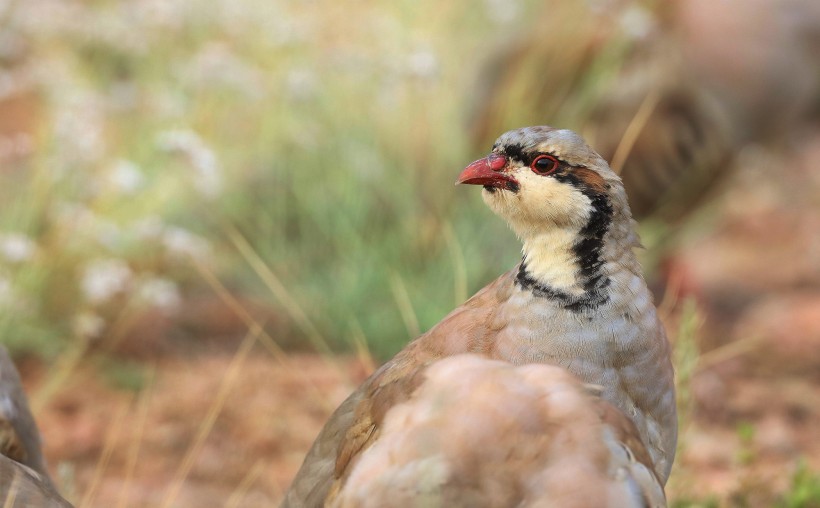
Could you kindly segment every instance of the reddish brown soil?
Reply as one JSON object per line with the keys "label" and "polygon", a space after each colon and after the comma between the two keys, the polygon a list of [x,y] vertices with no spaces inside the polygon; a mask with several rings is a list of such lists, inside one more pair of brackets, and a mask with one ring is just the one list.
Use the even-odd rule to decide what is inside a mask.
{"label": "reddish brown soil", "polygon": [[[103,478],[90,506],[114,506],[125,498],[125,506],[159,507],[168,495],[169,489],[225,378],[231,355],[218,352],[189,358],[175,356],[157,360],[155,380],[147,391],[147,410],[143,424],[140,417],[142,401],[134,393],[113,388],[101,378],[94,368],[81,369],[37,415],[45,440],[46,453],[53,471],[60,477],[60,464],[71,465],[73,480],[63,489],[78,503],[86,493],[99,466]],[[184,481],[174,506],[224,506],[233,493],[241,491],[243,498],[239,506],[268,506],[277,501],[301,462],[304,453],[330,411],[366,376],[361,362],[342,359],[327,360],[311,355],[290,355],[284,365],[274,361],[258,346],[242,363],[240,374],[230,386],[229,395]],[[100,459],[109,438],[114,449],[107,463],[100,466]],[[45,372],[31,374],[33,391]],[[247,475],[254,475],[247,487],[239,488]],[[133,468],[129,464],[129,455],[137,452]]]}

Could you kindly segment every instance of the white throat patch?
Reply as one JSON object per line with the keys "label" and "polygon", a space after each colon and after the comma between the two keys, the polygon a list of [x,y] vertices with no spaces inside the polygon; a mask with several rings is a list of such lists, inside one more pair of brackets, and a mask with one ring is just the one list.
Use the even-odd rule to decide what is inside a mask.
{"label": "white throat patch", "polygon": [[527,271],[538,283],[574,296],[579,296],[583,294],[584,290],[578,276],[579,268],[578,261],[573,249],[574,243],[578,237],[578,232],[570,229],[553,229],[532,238],[524,240],[523,252],[526,260]]}

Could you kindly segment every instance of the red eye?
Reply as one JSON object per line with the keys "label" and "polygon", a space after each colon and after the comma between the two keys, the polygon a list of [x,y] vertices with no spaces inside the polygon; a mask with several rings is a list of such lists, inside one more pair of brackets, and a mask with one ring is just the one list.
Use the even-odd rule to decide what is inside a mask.
{"label": "red eye", "polygon": [[542,175],[549,174],[553,172],[558,168],[559,162],[555,157],[548,155],[540,155],[533,161],[531,165],[531,169],[536,173]]}

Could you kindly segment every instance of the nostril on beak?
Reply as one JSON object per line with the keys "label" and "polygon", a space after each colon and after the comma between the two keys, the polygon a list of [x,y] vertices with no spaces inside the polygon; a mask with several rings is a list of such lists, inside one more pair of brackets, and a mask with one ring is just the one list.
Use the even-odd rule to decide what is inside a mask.
{"label": "nostril on beak", "polygon": [[487,157],[487,162],[491,170],[496,171],[501,171],[505,167],[507,162],[506,158],[502,155],[498,154],[492,154]]}

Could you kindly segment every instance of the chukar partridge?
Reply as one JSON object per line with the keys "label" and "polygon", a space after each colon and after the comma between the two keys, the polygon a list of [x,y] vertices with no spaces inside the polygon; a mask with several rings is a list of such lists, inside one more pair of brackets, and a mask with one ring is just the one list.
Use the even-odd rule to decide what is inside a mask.
{"label": "chukar partridge", "polygon": [[[434,363],[446,357],[469,353],[515,366],[545,363],[566,370],[566,376],[555,376],[577,397],[580,382],[596,386],[601,406],[622,415],[622,422],[612,425],[622,430],[604,430],[600,420],[592,426],[574,451],[568,445],[566,453],[596,455],[596,468],[586,471],[594,482],[604,469],[623,460],[610,454],[615,442],[622,442],[634,433],[629,452],[637,458],[646,450],[645,467],[656,475],[660,486],[666,483],[675,454],[677,426],[673,377],[669,345],[633,251],[638,240],[621,180],[575,132],[544,127],[530,127],[507,132],[497,140],[490,155],[467,166],[456,183],[482,185],[484,202],[497,214],[505,219],[523,242],[523,259],[518,265],[489,284],[376,371],[336,410],[317,438],[285,497],[285,507],[313,507],[331,503],[349,503],[344,482],[359,478],[359,464],[370,452],[379,457],[391,436],[397,436],[402,423],[398,413],[413,407],[415,397],[423,397],[427,379],[441,390]],[[543,421],[565,422],[559,412],[573,410],[557,401],[541,408]],[[539,485],[553,485],[550,454],[545,454],[536,469],[545,476]],[[524,376],[527,371],[506,371],[494,363],[485,366],[492,375]],[[610,410],[587,400],[585,414]],[[517,434],[496,439],[520,439],[518,446],[526,446],[530,436]],[[500,452],[492,467],[511,467]],[[432,468],[429,486],[444,481]],[[521,396],[508,389],[497,396],[503,399]],[[505,429],[505,423],[487,422],[488,428]],[[444,483],[440,485],[442,496],[454,495]],[[486,419],[494,419],[499,413],[487,412]],[[454,402],[453,417],[458,414],[459,404]],[[474,416],[482,410],[471,405]],[[553,371],[537,379],[549,379]]]}
{"label": "chukar partridge", "polygon": [[7,506],[67,507],[72,506],[58,494],[48,474],[42,454],[40,435],[28,404],[18,373],[5,348],[0,345],[0,505]]}

